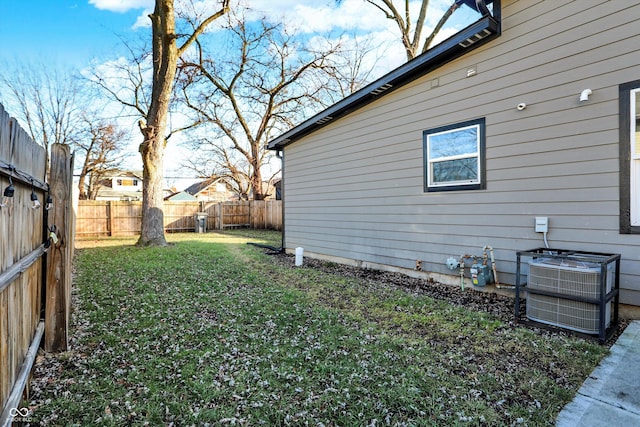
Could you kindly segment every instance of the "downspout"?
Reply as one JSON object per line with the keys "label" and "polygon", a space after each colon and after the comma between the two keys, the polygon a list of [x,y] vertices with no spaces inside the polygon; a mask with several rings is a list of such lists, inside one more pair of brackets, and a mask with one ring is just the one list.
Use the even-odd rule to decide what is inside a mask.
{"label": "downspout", "polygon": [[281,225],[282,228],[281,233],[281,245],[280,249],[284,252],[285,248],[285,185],[285,167],[284,150],[277,150],[276,155],[281,161],[281,181],[280,185],[281,205],[281,216],[282,214]]}
{"label": "downspout", "polygon": [[280,159],[282,164],[281,169],[282,176],[281,181],[281,190],[280,190],[282,206],[282,217],[281,221],[282,225],[281,238],[281,244],[279,248],[268,245],[253,242],[249,242],[246,244],[258,247],[268,249],[272,251],[277,253],[281,253],[285,251],[284,242],[285,242],[284,211],[284,188],[283,184],[284,176],[284,153],[279,150],[276,151],[276,156]]}
{"label": "downspout", "polygon": [[480,13],[483,16],[491,15],[491,14],[488,8],[485,3],[485,0],[476,0],[476,8]]}
{"label": "downspout", "polygon": [[280,159],[282,164],[281,169],[282,178],[281,179],[281,190],[280,190],[282,206],[282,214],[281,222],[282,226],[281,237],[281,244],[279,248],[268,245],[253,242],[249,242],[246,244],[267,249],[277,253],[281,253],[285,251],[285,234],[284,219],[285,219],[284,210],[284,153],[279,150],[276,150],[276,156]]}

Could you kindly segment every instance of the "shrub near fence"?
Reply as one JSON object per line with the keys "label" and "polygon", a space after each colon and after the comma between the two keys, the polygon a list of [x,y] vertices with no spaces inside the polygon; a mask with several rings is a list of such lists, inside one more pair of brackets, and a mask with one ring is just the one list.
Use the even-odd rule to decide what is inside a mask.
{"label": "shrub near fence", "polygon": [[[260,201],[208,202],[164,202],[164,223],[166,232],[193,232],[196,228],[195,216],[199,213],[207,213],[206,230],[219,230],[234,227],[245,227],[257,229],[267,229],[282,230],[282,202],[273,200]],[[117,201],[91,201],[81,200],[78,204],[76,219],[76,237],[127,236],[140,234],[142,213],[141,202]]]}

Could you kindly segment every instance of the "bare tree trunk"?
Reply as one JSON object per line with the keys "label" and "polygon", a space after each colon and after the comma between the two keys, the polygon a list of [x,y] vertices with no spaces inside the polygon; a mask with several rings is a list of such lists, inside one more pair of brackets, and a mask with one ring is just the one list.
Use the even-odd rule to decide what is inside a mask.
{"label": "bare tree trunk", "polygon": [[202,22],[189,37],[181,47],[177,46],[177,35],[175,31],[175,23],[174,0],[156,0],[154,12],[150,16],[152,23],[153,75],[151,104],[145,121],[140,121],[139,126],[144,139],[139,149],[143,163],[143,190],[141,234],[137,244],[142,246],[153,245],[163,246],[167,244],[164,234],[163,196],[162,187],[166,128],[168,112],[176,74],[178,58],[186,49],[204,30],[207,25],[228,11],[228,0],[222,1],[222,9]]}
{"label": "bare tree trunk", "polygon": [[85,188],[85,181],[87,173],[83,170],[80,174],[78,182],[79,198],[79,200],[86,200],[88,199],[87,192]]}
{"label": "bare tree trunk", "polygon": [[404,17],[401,12],[394,4],[394,0],[365,0],[374,6],[384,13],[387,18],[395,21],[400,31],[401,39],[405,49],[406,56],[408,61],[413,59],[420,54],[425,52],[430,48],[433,41],[449,18],[452,14],[459,6],[455,1],[449,0],[453,2],[436,25],[430,35],[427,36],[422,49],[420,49],[421,34],[428,17],[427,12],[429,5],[429,0],[422,0],[418,18],[414,25],[411,20],[410,11],[410,2],[405,0],[404,5]]}
{"label": "bare tree trunk", "polygon": [[267,195],[264,192],[263,186],[262,177],[259,165],[256,165],[259,167],[254,168],[253,174],[251,178],[253,189],[253,200],[264,200]]}
{"label": "bare tree trunk", "polygon": [[145,139],[140,148],[143,161],[143,189],[142,212],[142,222],[141,235],[138,241],[138,245],[158,245],[162,246],[167,245],[164,234],[164,224],[162,188],[164,156],[164,139],[162,135],[158,136],[152,136],[148,124],[147,127],[143,132]]}
{"label": "bare tree trunk", "polygon": [[173,4],[173,0],[156,0],[154,13],[150,16],[152,23],[153,77],[151,105],[147,117],[147,123],[140,121],[140,128],[144,139],[139,149],[142,157],[143,165],[143,190],[141,235],[138,241],[138,245],[165,245],[162,189],[164,150],[166,144],[165,132],[170,99],[172,93],[178,57],[175,29],[175,18]]}

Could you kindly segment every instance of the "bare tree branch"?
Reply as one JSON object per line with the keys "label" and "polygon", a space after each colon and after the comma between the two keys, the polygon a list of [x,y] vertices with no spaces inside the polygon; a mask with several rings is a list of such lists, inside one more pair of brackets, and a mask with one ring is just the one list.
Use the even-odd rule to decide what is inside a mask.
{"label": "bare tree branch", "polygon": [[229,12],[229,0],[223,0],[221,6],[220,10],[215,13],[211,15],[200,23],[193,31],[189,37],[178,49],[178,56],[181,57],[189,46],[203,33],[210,24],[216,20]]}
{"label": "bare tree branch", "polygon": [[[125,157],[123,152],[125,144],[129,140],[127,132],[108,121],[100,119],[94,111],[83,115],[83,132],[74,144],[76,151],[81,153],[83,158],[82,165],[80,170],[78,187],[80,199],[95,199],[103,178],[112,172],[119,169]],[[89,185],[85,188],[86,177],[89,177]]]}
{"label": "bare tree branch", "polygon": [[206,144],[218,170],[223,169],[245,195],[250,193],[258,200],[266,196],[263,186],[262,170],[272,155],[264,146],[274,129],[288,128],[292,122],[306,113],[312,104],[317,109],[326,106],[337,85],[329,82],[337,76],[335,59],[341,48],[337,43],[326,43],[324,47],[315,49],[305,48],[298,39],[286,32],[283,26],[271,24],[266,20],[249,25],[242,12],[230,13],[225,29],[231,37],[229,43],[234,47],[218,46],[218,50],[225,50],[227,55],[214,61],[201,43],[195,43],[196,51],[181,63],[181,78],[179,84],[182,88],[183,102],[194,113],[196,118],[204,122],[208,133],[215,134],[218,138],[197,139],[199,145]]}
{"label": "bare tree branch", "polygon": [[389,19],[395,21],[400,32],[400,37],[406,52],[407,60],[410,60],[429,49],[434,39],[448,20],[453,12],[459,7],[454,0],[450,0],[452,3],[431,32],[426,38],[420,49],[420,45],[423,31],[428,16],[429,0],[422,0],[417,21],[413,27],[410,16],[410,0],[404,0],[404,17],[395,5],[393,0],[364,0],[378,9]]}

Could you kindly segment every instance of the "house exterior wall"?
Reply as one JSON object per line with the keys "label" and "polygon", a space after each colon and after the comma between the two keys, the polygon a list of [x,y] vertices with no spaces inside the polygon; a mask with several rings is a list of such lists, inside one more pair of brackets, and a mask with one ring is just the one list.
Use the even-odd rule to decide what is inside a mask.
{"label": "house exterior wall", "polygon": [[233,192],[228,190],[226,184],[222,183],[215,183],[210,185],[206,188],[196,194],[195,196],[198,201],[211,202],[222,202],[231,200],[234,196]]}
{"label": "house exterior wall", "polygon": [[[483,245],[493,246],[501,282],[515,283],[516,251],[544,247],[542,235],[534,232],[534,217],[549,217],[549,245],[554,248],[621,254],[621,302],[640,306],[640,235],[620,234],[618,85],[640,79],[640,4],[635,0],[561,2],[540,0],[502,1],[502,33],[501,37],[285,147],[284,189],[285,241],[286,248],[304,247],[306,253],[410,269],[421,259],[423,270],[452,275],[445,265],[446,258],[469,254],[481,255]],[[428,193],[424,191],[423,130],[484,117],[486,121],[486,189]],[[588,88],[594,91],[588,102],[579,102],[580,91]],[[476,74],[467,78],[468,68],[475,67]],[[522,112],[516,108],[520,102],[528,105]]]}
{"label": "house exterior wall", "polygon": [[116,177],[111,178],[112,182],[112,189],[115,191],[142,191],[142,179],[136,177],[126,176]]}
{"label": "house exterior wall", "polygon": [[143,180],[137,176],[130,173],[125,172],[121,175],[106,178],[98,188],[95,200],[108,201],[115,201],[128,200],[133,201],[142,199]]}

